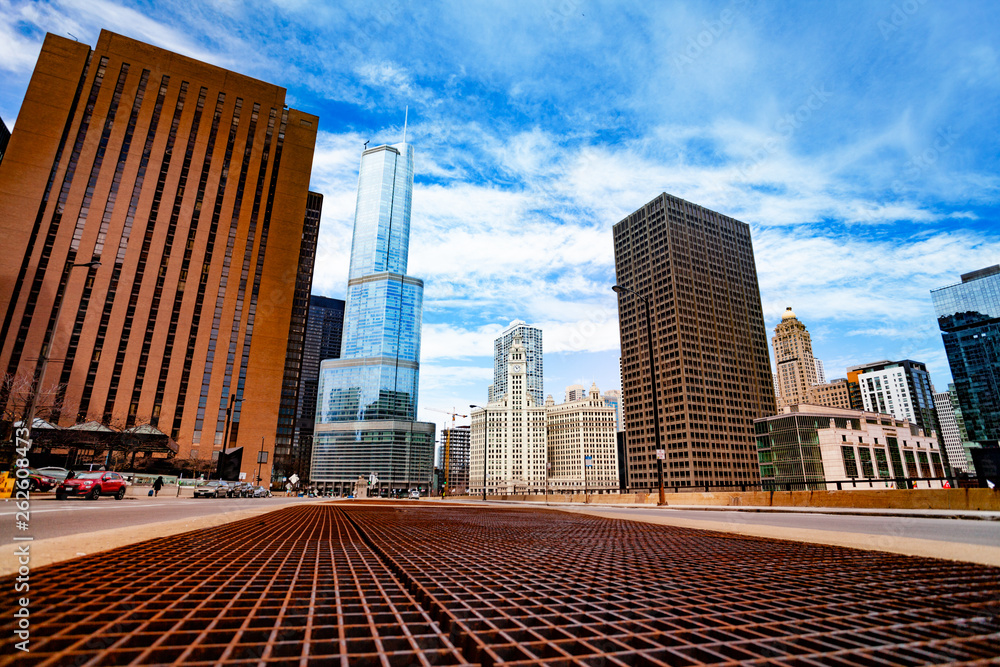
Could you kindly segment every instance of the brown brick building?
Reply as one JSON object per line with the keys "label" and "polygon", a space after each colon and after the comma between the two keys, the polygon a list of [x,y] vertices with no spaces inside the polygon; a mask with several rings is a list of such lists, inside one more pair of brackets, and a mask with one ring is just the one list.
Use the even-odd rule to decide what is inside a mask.
{"label": "brown brick building", "polygon": [[[178,442],[178,456],[208,458],[223,446],[230,396],[235,395],[228,446],[245,446],[242,470],[256,472],[257,449],[274,450],[283,382],[291,382],[286,366],[296,284],[303,279],[302,253],[314,252],[315,230],[307,230],[307,196],[318,118],[286,107],[284,89],[102,30],[96,48],[49,34],[46,38],[0,169],[0,228],[5,250],[0,260],[0,368],[8,377],[33,373],[46,340],[51,342],[43,386],[62,385],[66,390],[56,418],[64,426],[92,419],[125,426],[149,422]],[[75,266],[99,257],[100,267]],[[269,479],[271,457],[261,476]]]}
{"label": "brown brick building", "polygon": [[848,381],[844,377],[827,383],[814,385],[809,388],[803,403],[834,408],[851,409],[850,389]]}
{"label": "brown brick building", "polygon": [[[773,385],[749,225],[664,193],[613,227],[617,284],[650,300],[661,438],[665,449],[664,478],[665,486],[756,483],[759,479],[752,421],[776,413]],[[643,302],[626,292],[619,299],[624,417],[626,429],[629,484],[632,489],[653,489],[658,484],[646,321]]]}

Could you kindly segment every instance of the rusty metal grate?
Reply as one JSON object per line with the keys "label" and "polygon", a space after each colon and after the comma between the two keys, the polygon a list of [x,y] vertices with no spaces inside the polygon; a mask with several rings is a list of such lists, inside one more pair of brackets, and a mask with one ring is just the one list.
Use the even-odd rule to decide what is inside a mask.
{"label": "rusty metal grate", "polygon": [[[0,657],[0,664],[89,665],[160,664],[353,665],[683,665],[712,664],[851,665],[1000,664],[1000,571],[994,568],[536,510],[480,509],[428,504],[402,505],[301,506],[219,527],[151,541],[31,572],[32,653]],[[1,631],[12,637],[11,615],[4,613]]]}
{"label": "rusty metal grate", "polygon": [[365,537],[471,660],[486,665],[625,665],[766,664],[797,665],[920,665],[967,661],[1000,664],[1000,572],[996,568],[600,518],[535,511],[472,509],[451,512],[431,507],[400,509],[360,507],[345,511]]}
{"label": "rusty metal grate", "polygon": [[[329,506],[293,508],[220,527],[147,542],[37,570],[32,576],[32,653],[16,656],[17,665],[233,664],[300,665],[304,659],[339,665],[341,656],[349,656],[349,665],[462,665],[467,663],[430,617],[371,550],[360,540],[354,528]],[[12,627],[4,614],[4,632],[11,637]],[[0,662],[8,664],[12,658],[7,654]]]}

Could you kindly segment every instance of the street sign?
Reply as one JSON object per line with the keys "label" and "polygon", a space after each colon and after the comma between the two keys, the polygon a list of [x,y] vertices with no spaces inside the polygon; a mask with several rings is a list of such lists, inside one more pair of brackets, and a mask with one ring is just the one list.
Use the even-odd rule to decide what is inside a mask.
{"label": "street sign", "polygon": [[298,478],[297,474],[292,474],[288,479],[293,485],[297,483],[299,480],[299,476]]}
{"label": "street sign", "polygon": [[239,480],[242,481],[246,479],[247,473],[245,472],[240,472],[239,475]]}
{"label": "street sign", "polygon": [[665,450],[663,449],[657,449],[656,452],[656,458],[662,460],[666,459],[665,458]]}

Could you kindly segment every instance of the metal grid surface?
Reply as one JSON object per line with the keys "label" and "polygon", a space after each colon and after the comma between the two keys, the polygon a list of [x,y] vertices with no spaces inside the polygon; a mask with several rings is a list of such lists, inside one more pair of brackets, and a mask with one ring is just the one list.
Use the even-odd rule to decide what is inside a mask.
{"label": "metal grid surface", "polygon": [[[1000,572],[995,568],[536,510],[460,508],[430,505],[315,505],[291,508],[224,526],[151,541],[32,571],[31,585],[31,654],[4,652],[0,664],[91,665],[155,664],[358,665],[681,665],[710,664],[853,665],[1000,664]],[[3,612],[0,631],[12,637],[11,614]],[[0,583],[12,591],[12,577]]]}
{"label": "metal grid surface", "polygon": [[[87,665],[162,664],[207,665],[245,664],[294,666],[306,663],[337,665],[464,665],[462,656],[414,598],[359,537],[353,527],[331,507],[314,505],[287,509],[227,525],[160,539],[55,565],[31,572],[31,653],[11,656],[12,650],[5,650],[0,664]],[[2,631],[8,639],[14,632],[9,613],[4,613]],[[13,589],[12,577],[1,584],[7,592]]]}
{"label": "metal grid surface", "polygon": [[481,664],[665,666],[706,664],[853,665],[1000,664],[1000,571],[982,566],[568,514],[539,511],[468,509],[457,513],[431,507],[407,510],[358,506],[347,510],[348,516],[470,659]]}

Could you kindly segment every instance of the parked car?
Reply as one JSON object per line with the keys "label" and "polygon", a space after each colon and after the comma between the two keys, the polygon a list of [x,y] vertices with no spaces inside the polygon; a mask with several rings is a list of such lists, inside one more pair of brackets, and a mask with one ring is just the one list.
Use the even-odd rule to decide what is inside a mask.
{"label": "parked car", "polygon": [[419,500],[421,496],[419,490],[417,489],[411,489],[409,493],[409,498]]}
{"label": "parked car", "polygon": [[38,469],[39,472],[57,480],[60,482],[68,476],[70,471],[68,469],[60,467],[43,467]]}
{"label": "parked car", "polygon": [[194,495],[195,498],[202,497],[225,497],[229,495],[229,486],[226,482],[218,480],[212,480],[199,485],[195,488]]}
{"label": "parked car", "polygon": [[95,501],[102,495],[112,495],[118,500],[124,499],[127,488],[127,483],[123,476],[115,472],[106,471],[78,472],[75,477],[63,481],[56,490],[56,497],[61,500],[71,496],[82,496]]}
{"label": "parked car", "polygon": [[[31,492],[47,492],[58,486],[60,480],[46,474],[35,468],[27,467],[27,489]],[[25,479],[23,476],[17,477],[17,471],[15,468],[8,476],[20,479]]]}
{"label": "parked car", "polygon": [[263,498],[270,497],[270,491],[261,486],[258,486],[253,489],[252,493],[252,497],[257,498]]}
{"label": "parked car", "polygon": [[243,498],[252,497],[254,487],[252,484],[245,482],[240,482],[235,485],[235,491],[233,495]]}

